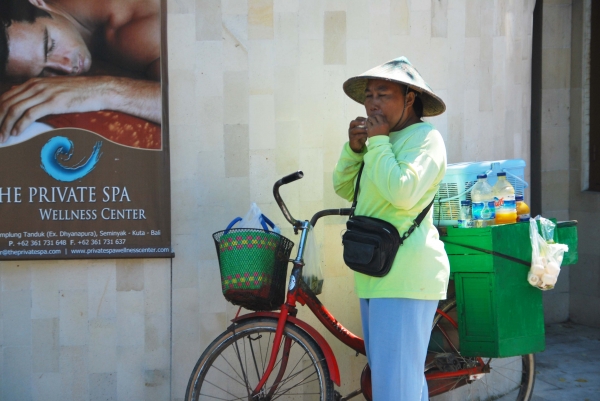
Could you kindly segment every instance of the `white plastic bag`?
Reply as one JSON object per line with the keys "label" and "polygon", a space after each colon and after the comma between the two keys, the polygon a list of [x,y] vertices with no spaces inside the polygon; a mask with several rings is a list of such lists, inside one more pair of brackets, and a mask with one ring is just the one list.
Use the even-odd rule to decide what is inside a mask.
{"label": "white plastic bag", "polygon": [[320,259],[320,253],[317,247],[312,225],[310,227],[307,235],[306,246],[304,253],[304,259],[305,265],[303,268],[302,279],[317,296],[322,292],[322,290],[324,280],[321,268]]}
{"label": "white plastic bag", "polygon": [[280,234],[280,228],[273,223],[263,214],[257,204],[253,202],[249,210],[236,227],[237,228],[246,228],[263,229],[267,231],[271,231]]}
{"label": "white plastic bag", "polygon": [[[548,290],[553,289],[556,284],[564,254],[568,249],[567,245],[554,243],[553,237],[555,225],[553,222],[538,215],[536,218],[530,220],[530,237],[532,249],[532,254],[531,267],[528,276],[528,282],[535,287],[544,290]],[[538,231],[538,220],[542,231],[542,236]]]}

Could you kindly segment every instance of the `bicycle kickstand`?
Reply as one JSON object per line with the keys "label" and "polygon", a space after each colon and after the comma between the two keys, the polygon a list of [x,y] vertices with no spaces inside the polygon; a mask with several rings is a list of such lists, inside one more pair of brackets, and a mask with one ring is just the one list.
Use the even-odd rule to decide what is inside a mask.
{"label": "bicycle kickstand", "polygon": [[338,396],[341,398],[336,398],[336,401],[343,401],[350,400],[350,399],[362,394],[362,390],[361,389],[357,389],[359,390],[356,390],[343,397],[338,393],[336,391],[336,396]]}

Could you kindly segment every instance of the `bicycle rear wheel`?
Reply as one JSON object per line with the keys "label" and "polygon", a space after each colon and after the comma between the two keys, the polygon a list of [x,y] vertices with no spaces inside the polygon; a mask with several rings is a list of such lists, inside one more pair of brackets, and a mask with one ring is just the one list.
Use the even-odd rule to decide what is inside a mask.
{"label": "bicycle rear wheel", "polygon": [[[429,393],[433,401],[455,401],[472,400],[485,401],[490,400],[513,401],[529,401],[532,397],[535,378],[535,359],[533,354],[505,358],[482,358],[484,366],[489,366],[489,373],[485,373],[479,378],[472,378],[468,376],[453,377],[442,379],[428,380]],[[425,370],[426,374],[456,371],[460,369],[480,367],[482,363],[477,358],[463,357],[460,353],[460,344],[457,328],[445,317],[437,312],[434,319]],[[450,300],[440,309],[445,313],[455,322],[457,322],[456,300]]]}
{"label": "bicycle rear wheel", "polygon": [[275,365],[269,379],[259,394],[252,398],[251,394],[263,375],[270,358],[278,320],[267,318],[254,318],[234,326],[235,331],[227,330],[211,343],[200,357],[190,377],[185,397],[185,401],[235,400],[270,401],[278,399],[296,401],[332,401],[334,395],[333,386],[325,359],[321,350],[312,338],[298,327],[288,323],[285,327]]}

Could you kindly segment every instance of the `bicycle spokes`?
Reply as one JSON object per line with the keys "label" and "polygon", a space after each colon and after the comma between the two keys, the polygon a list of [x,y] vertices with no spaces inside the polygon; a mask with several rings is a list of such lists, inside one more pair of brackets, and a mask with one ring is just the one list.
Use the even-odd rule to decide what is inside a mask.
{"label": "bicycle spokes", "polygon": [[429,395],[432,396],[452,391],[453,399],[470,400],[514,400],[521,401],[530,399],[533,388],[534,378],[534,359],[532,354],[505,358],[491,358],[465,357],[460,352],[460,340],[458,334],[456,304],[454,300],[445,306],[443,313],[437,313],[435,318],[429,345],[425,370],[429,389]]}
{"label": "bicycle spokes", "polygon": [[[267,330],[262,328],[243,333],[236,327],[235,332],[216,352],[205,372],[199,388],[197,400],[247,400],[257,401],[292,400],[321,400],[326,374],[321,370],[326,361],[323,356],[319,355],[298,336],[292,335],[297,333],[284,333],[278,344],[274,344],[276,326],[271,325]],[[254,393],[256,386],[264,378],[267,371],[272,351],[278,349],[271,375],[262,387]]]}

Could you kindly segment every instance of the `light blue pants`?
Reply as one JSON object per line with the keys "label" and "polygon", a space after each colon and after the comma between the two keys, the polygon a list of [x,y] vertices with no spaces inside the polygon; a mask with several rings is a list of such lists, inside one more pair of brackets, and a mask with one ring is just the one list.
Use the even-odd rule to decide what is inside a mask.
{"label": "light blue pants", "polygon": [[432,324],[438,301],[397,298],[374,298],[372,299],[360,299],[361,317],[367,356],[371,371],[373,394],[373,401],[428,401],[428,389],[424,374],[424,367]]}

